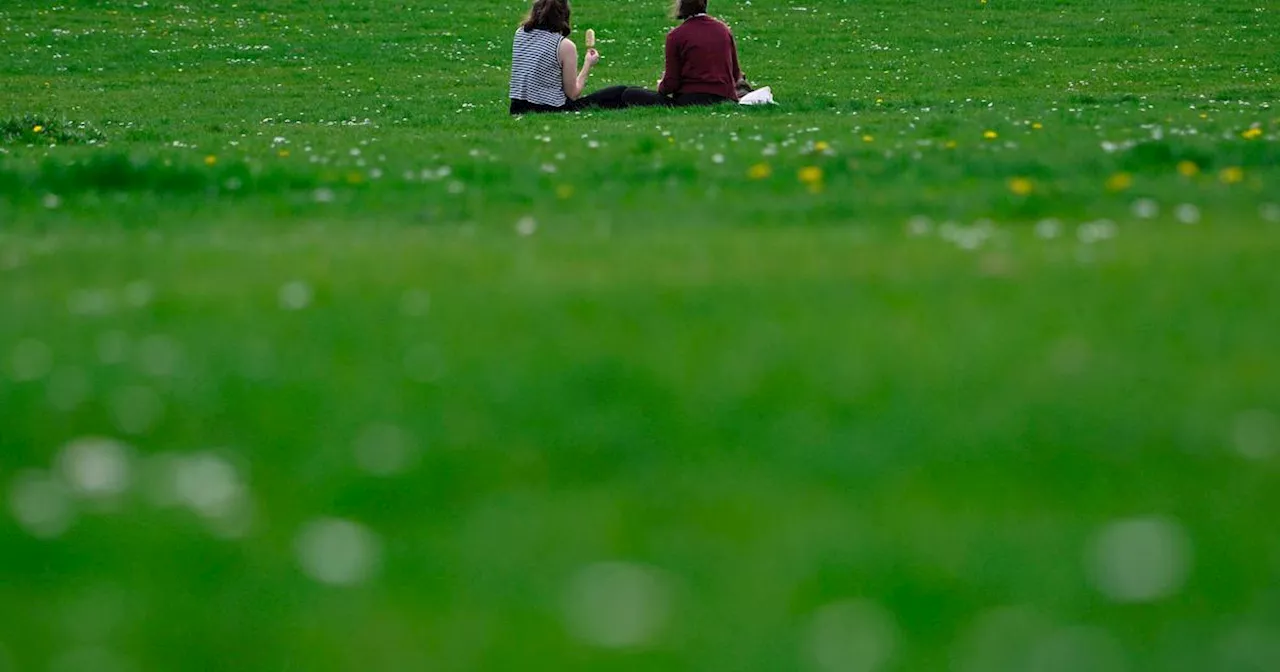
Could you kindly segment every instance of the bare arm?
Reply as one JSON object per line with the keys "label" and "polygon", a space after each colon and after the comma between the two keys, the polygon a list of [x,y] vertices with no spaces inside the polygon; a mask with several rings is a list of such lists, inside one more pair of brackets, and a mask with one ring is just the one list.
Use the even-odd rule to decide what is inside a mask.
{"label": "bare arm", "polygon": [[571,40],[565,39],[560,42],[558,54],[562,67],[562,78],[564,91],[567,98],[571,100],[576,100],[583,94],[591,69],[599,59],[598,53],[593,49],[589,49],[581,71],[577,71],[578,54],[576,45]]}

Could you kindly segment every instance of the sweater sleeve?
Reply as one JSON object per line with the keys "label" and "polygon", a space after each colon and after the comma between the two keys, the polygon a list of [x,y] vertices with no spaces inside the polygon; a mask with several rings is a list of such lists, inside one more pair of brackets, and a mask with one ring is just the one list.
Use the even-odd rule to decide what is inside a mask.
{"label": "sweater sleeve", "polygon": [[682,67],[679,48],[674,31],[667,35],[665,49],[665,69],[659,93],[666,95],[674,94],[680,90],[681,86],[680,73]]}
{"label": "sweater sleeve", "polygon": [[733,74],[735,82],[743,80],[743,74],[739,63],[738,52],[736,46],[736,42],[731,32],[729,34],[729,41],[731,54]]}

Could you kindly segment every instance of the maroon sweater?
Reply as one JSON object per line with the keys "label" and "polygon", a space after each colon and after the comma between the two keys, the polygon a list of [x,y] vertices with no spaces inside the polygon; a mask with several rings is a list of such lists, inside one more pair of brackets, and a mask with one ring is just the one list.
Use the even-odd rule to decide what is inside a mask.
{"label": "maroon sweater", "polygon": [[665,71],[659,93],[672,95],[695,93],[713,94],[737,101],[736,83],[741,75],[735,43],[729,28],[717,19],[704,15],[690,18],[669,33],[666,40]]}

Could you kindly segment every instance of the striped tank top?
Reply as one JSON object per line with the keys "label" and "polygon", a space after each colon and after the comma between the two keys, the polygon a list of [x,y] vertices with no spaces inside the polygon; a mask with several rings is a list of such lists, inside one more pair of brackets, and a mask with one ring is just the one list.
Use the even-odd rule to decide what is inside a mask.
{"label": "striped tank top", "polygon": [[553,107],[563,107],[568,102],[564,92],[562,69],[558,54],[559,44],[564,38],[558,33],[537,29],[526,32],[521,28],[516,31],[513,44],[510,98]]}

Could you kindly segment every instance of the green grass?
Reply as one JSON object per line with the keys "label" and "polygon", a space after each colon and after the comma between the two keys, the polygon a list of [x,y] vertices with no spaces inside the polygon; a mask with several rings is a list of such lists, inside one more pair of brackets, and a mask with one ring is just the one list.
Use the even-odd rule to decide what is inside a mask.
{"label": "green grass", "polygon": [[[637,670],[1272,671],[1280,657],[1280,536],[1271,517],[1280,507],[1280,274],[1280,51],[1280,10],[1261,2],[1055,1],[712,3],[734,27],[747,74],[783,103],[772,108],[604,112],[511,120],[506,114],[506,69],[520,3],[324,2],[159,3],[10,1],[0,19],[0,670]],[[649,84],[659,75],[666,2],[575,2],[576,27],[597,29],[604,59],[591,84]]]}

